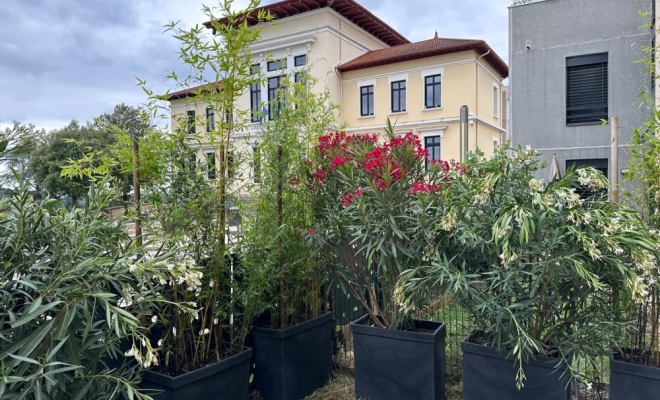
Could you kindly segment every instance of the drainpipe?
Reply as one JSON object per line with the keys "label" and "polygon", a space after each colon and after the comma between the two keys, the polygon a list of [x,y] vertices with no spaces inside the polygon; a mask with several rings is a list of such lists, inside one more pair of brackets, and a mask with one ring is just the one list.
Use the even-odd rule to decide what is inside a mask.
{"label": "drainpipe", "polygon": [[491,53],[490,49],[485,53],[476,58],[476,62],[475,67],[476,71],[475,80],[475,113],[474,111],[475,119],[475,151],[478,146],[478,123],[479,125],[478,117],[479,113],[478,112],[478,93],[479,89],[478,85],[479,79],[478,81],[479,60],[484,57]]}

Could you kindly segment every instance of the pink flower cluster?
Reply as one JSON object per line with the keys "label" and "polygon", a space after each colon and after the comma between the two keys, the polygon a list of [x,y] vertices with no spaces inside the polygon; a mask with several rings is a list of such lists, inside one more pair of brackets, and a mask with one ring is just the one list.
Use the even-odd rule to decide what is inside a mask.
{"label": "pink flower cluster", "polygon": [[345,207],[349,206],[364,193],[363,192],[360,188],[356,192],[352,193],[347,193],[342,197],[341,202]]}
{"label": "pink flower cluster", "polygon": [[413,195],[420,193],[425,193],[436,192],[442,189],[441,185],[431,183],[427,183],[423,181],[415,181],[407,193]]}

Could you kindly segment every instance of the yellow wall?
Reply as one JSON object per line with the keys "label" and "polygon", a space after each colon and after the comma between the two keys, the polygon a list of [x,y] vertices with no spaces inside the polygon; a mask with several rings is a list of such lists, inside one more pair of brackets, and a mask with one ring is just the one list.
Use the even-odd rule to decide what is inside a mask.
{"label": "yellow wall", "polygon": [[[348,124],[350,133],[382,133],[387,117],[395,124],[395,132],[403,132],[410,131],[418,134],[423,141],[424,135],[441,135],[441,157],[448,160],[459,159],[459,122],[461,106],[467,105],[470,113],[470,123],[468,129],[468,150],[473,151],[478,147],[488,156],[493,155],[493,138],[497,137],[502,142],[502,132],[501,104],[498,104],[498,118],[494,116],[493,91],[496,83],[500,94],[502,77],[489,65],[481,60],[477,63],[478,54],[473,50],[345,72],[342,76],[342,120]],[[441,108],[425,109],[424,98],[424,83],[423,74],[433,72],[442,72],[441,95]],[[407,78],[406,91],[406,112],[391,113],[391,81],[398,80]],[[374,115],[365,117],[360,115],[360,86],[374,84]]]}

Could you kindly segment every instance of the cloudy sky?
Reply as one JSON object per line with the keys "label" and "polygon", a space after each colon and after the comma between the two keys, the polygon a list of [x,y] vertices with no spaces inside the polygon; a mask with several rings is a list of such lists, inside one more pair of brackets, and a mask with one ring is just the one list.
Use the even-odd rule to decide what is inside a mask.
{"label": "cloudy sky", "polygon": [[[171,21],[180,21],[185,27],[206,21],[200,4],[214,5],[216,0],[90,0],[0,0],[0,128],[15,120],[50,129],[63,126],[72,119],[85,121],[110,110],[120,102],[138,106],[146,99],[140,88],[136,87],[136,77],[145,80],[157,91],[164,91],[167,86],[164,77],[179,66],[176,41],[163,31],[163,25]],[[356,0],[412,41],[431,39],[436,29],[440,37],[485,39],[504,60],[508,60],[507,36],[509,0]],[[276,0],[261,1],[270,4]]]}

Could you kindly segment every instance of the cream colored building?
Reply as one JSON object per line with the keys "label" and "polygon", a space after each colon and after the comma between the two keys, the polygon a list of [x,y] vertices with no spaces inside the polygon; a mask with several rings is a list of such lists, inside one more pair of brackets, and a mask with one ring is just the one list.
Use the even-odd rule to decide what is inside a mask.
{"label": "cream colored building", "polygon": [[[285,0],[261,7],[274,15],[275,21],[261,24],[261,39],[251,46],[254,64],[266,76],[266,80],[239,97],[236,107],[247,110],[261,111],[269,102],[269,89],[277,88],[278,76],[293,72],[304,64],[311,63],[311,73],[319,82],[309,90],[320,92],[328,87],[331,102],[341,105],[337,125],[346,124],[350,133],[381,133],[388,117],[396,124],[396,131],[402,133],[411,131],[419,135],[433,156],[448,160],[459,158],[459,113],[463,104],[469,108],[468,150],[481,149],[490,156],[494,147],[503,142],[505,135],[502,107],[502,80],[508,76],[508,67],[484,41],[434,38],[426,41],[412,43],[354,0]],[[205,115],[206,107],[188,96],[194,88],[170,94],[172,115],[195,112],[195,116]],[[235,150],[250,153],[258,141],[261,124],[255,115],[246,132],[233,132]],[[211,143],[199,143],[199,159],[214,151]],[[207,128],[198,122],[195,129],[201,133]],[[276,60],[286,59],[285,65]],[[218,115],[208,116],[217,120]]]}

